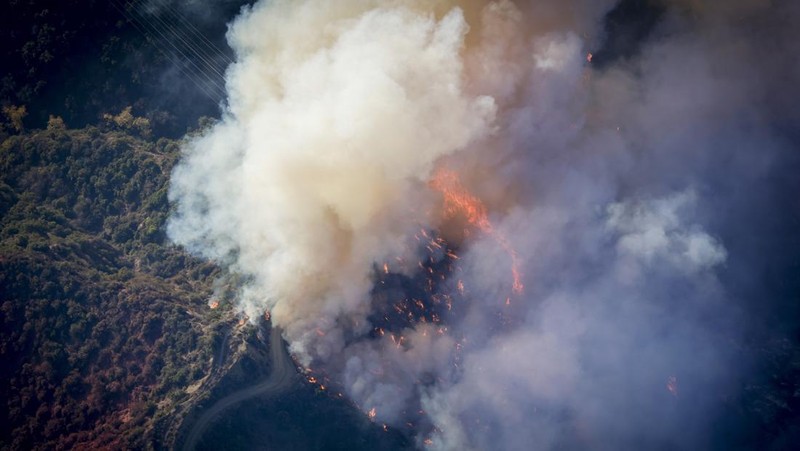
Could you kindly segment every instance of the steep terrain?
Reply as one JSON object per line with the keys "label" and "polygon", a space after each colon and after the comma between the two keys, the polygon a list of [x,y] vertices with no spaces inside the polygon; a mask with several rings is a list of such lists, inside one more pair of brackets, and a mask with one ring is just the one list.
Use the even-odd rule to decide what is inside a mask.
{"label": "steep terrain", "polygon": [[175,141],[146,142],[123,131],[91,127],[79,130],[66,130],[55,120],[48,129],[6,138],[0,149],[0,184],[2,219],[0,223],[0,323],[0,370],[6,383],[0,389],[1,415],[0,444],[16,448],[141,447],[156,440],[155,422],[189,398],[188,388],[208,374],[214,352],[215,324],[223,319],[223,312],[210,312],[207,303],[215,267],[195,260],[164,241],[163,225],[168,209],[166,197],[167,176],[179,149]]}

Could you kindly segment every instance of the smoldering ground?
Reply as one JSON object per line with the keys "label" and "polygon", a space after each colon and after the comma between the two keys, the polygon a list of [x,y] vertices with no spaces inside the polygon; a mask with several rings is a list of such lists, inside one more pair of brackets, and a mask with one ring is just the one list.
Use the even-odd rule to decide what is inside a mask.
{"label": "smoldering ground", "polygon": [[[730,445],[731,404],[743,380],[752,376],[758,356],[747,351],[748,339],[796,331],[791,286],[782,291],[772,285],[778,277],[790,277],[797,237],[788,225],[797,213],[796,110],[792,104],[799,67],[795,54],[798,7],[788,2],[664,2],[654,5],[652,25],[616,51],[607,18],[632,2],[437,2],[365,1],[340,2],[261,2],[246,10],[231,26],[228,39],[237,56],[226,77],[228,98],[221,122],[189,142],[173,175],[170,196],[176,207],[168,229],[173,240],[245,277],[236,306],[252,318],[269,311],[302,364],[320,369],[375,421],[410,430],[420,445],[439,449],[692,448]],[[424,270],[437,276],[419,300],[421,310],[446,297],[457,304],[436,317],[416,311],[387,334],[376,312],[395,301],[380,288],[387,273],[404,279],[392,293],[405,297]],[[443,192],[435,181],[442,170],[457,174],[462,193]],[[515,290],[513,269],[517,263],[524,290]]]}

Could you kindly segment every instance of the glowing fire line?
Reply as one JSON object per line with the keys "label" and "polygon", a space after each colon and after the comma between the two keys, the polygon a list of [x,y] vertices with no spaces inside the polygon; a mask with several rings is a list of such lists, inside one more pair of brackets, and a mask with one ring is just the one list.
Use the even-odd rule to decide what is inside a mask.
{"label": "glowing fire line", "polygon": [[451,217],[461,214],[466,218],[467,222],[495,240],[498,244],[509,256],[511,260],[511,270],[513,281],[512,289],[515,294],[521,294],[524,288],[521,280],[520,263],[518,255],[506,237],[495,230],[489,218],[484,204],[464,187],[455,172],[439,168],[430,182],[430,186],[441,193],[444,198],[444,212],[446,216]]}

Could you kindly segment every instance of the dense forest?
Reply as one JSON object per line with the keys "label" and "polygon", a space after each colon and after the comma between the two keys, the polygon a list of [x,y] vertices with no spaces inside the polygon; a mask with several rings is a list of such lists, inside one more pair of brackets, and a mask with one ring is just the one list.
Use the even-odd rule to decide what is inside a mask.
{"label": "dense forest", "polygon": [[180,250],[166,244],[163,224],[168,211],[166,192],[167,175],[178,154],[177,142],[161,139],[155,142],[141,140],[111,121],[110,125],[69,131],[58,118],[53,118],[46,129],[5,138],[0,149],[0,293],[2,332],[0,348],[0,370],[7,383],[0,390],[0,401],[4,406],[0,442],[15,449],[84,447],[139,448],[153,440],[153,423],[187,395],[186,388],[206,375],[212,353],[213,331],[208,327],[219,315],[208,314],[207,301],[215,267],[193,259]]}
{"label": "dense forest", "polygon": [[[132,448],[158,447],[172,418],[210,369],[217,324],[226,313],[208,310],[207,302],[216,269],[167,244],[163,225],[169,209],[166,193],[169,171],[179,155],[179,142],[153,136],[182,136],[201,114],[215,113],[218,101],[194,90],[190,79],[184,78],[174,54],[159,49],[159,35],[140,28],[143,2],[45,2],[34,0],[10,2],[0,21],[4,61],[0,90],[0,291],[0,370],[6,383],[0,390],[1,413],[0,444],[1,449]],[[216,43],[223,42],[224,22],[194,21]],[[242,4],[220,3],[230,16]]]}

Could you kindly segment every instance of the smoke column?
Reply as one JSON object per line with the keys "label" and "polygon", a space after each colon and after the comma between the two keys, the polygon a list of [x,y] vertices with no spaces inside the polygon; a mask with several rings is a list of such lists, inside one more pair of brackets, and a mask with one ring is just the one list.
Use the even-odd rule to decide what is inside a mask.
{"label": "smoke column", "polygon": [[[789,164],[785,132],[799,118],[787,100],[798,90],[788,82],[800,69],[789,42],[800,42],[787,17],[798,18],[798,7],[786,3],[677,1],[660,3],[661,18],[650,37],[631,54],[591,61],[605,41],[603,20],[615,1],[329,1],[274,0],[255,3],[230,24],[228,38],[237,60],[227,71],[227,100],[221,120],[200,136],[189,138],[172,178],[170,197],[176,208],[167,226],[170,239],[242,276],[237,308],[252,319],[269,311],[302,365],[321,371],[374,421],[409,430],[420,447],[435,449],[584,449],[699,448],[714,444],[713,426],[733,382],[747,370],[736,358],[735,345],[745,332],[743,322],[762,281],[754,274],[764,259],[737,238],[756,229],[776,186],[765,182]],[[442,174],[453,174],[458,179],[443,184]]]}

